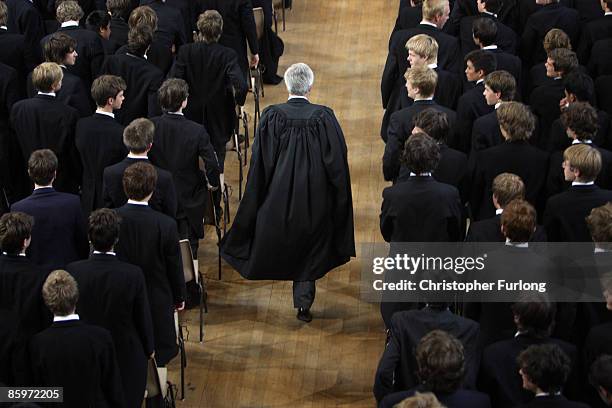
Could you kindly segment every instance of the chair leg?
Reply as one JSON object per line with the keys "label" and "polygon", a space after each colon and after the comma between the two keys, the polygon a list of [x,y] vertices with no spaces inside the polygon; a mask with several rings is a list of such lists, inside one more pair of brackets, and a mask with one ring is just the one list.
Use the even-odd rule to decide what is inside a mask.
{"label": "chair leg", "polygon": [[276,10],[273,10],[274,27],[275,33],[278,33],[278,19],[277,15]]}
{"label": "chair leg", "polygon": [[283,0],[282,9],[282,16],[283,28],[283,32],[284,32],[286,28],[285,25],[285,5]]}
{"label": "chair leg", "polygon": [[200,283],[199,287],[200,293],[200,297],[199,318],[199,339],[200,343],[202,343],[204,335],[204,328],[203,311],[205,303],[204,290],[203,286]]}
{"label": "chair leg", "polygon": [[180,360],[181,358],[180,367],[180,371],[181,393],[181,400],[185,400],[185,368],[187,364],[185,348],[184,340],[182,330],[182,328],[179,323],[179,340]]}

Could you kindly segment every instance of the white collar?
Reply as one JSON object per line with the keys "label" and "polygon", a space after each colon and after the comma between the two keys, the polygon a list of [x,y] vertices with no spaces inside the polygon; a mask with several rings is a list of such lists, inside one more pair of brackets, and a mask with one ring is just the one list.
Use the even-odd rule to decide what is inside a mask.
{"label": "white collar", "polygon": [[495,211],[496,216],[497,215],[499,215],[503,213],[503,209],[501,208],[497,209]]}
{"label": "white collar", "polygon": [[496,18],[498,17],[498,15],[494,13],[490,12],[486,10],[485,11],[484,9],[483,14],[487,14],[492,16]]}
{"label": "white collar", "polygon": [[432,69],[436,69],[438,66],[438,64],[436,63],[430,63],[432,64],[427,64],[427,67]]}
{"label": "white collar", "polygon": [[61,27],[70,27],[79,26],[79,22],[78,21],[70,20],[68,21],[64,21],[66,22],[61,23]]}
{"label": "white collar", "polygon": [[[26,254],[22,252],[16,255],[24,257],[26,256]],[[6,252],[2,252],[2,255],[8,256],[8,253]]]}
{"label": "white collar", "polygon": [[38,91],[37,95],[43,95],[55,97],[56,95],[56,93],[54,92],[42,92]]}
{"label": "white collar", "polygon": [[410,177],[414,177],[418,176],[422,177],[431,177],[432,175],[432,173],[430,172],[419,173],[418,175],[416,173],[412,172],[410,172]]}
{"label": "white collar", "polygon": [[478,80],[477,80],[475,85],[479,85],[480,83],[484,82],[484,79],[480,79]]}
{"label": "white collar", "polygon": [[494,44],[491,45],[487,46],[486,46],[481,49],[483,50],[493,50],[498,49],[498,46]]}
{"label": "white collar", "polygon": [[584,140],[574,139],[572,142],[572,144],[591,144],[593,143],[592,140],[588,139]]}
{"label": "white collar", "polygon": [[439,28],[436,25],[436,24],[423,20],[419,23],[423,25],[428,25],[433,27],[435,28]]}
{"label": "white collar", "polygon": [[127,157],[133,159],[141,159],[148,160],[148,155],[146,154],[138,155],[140,154],[136,154],[129,152],[131,153],[128,153]]}
{"label": "white collar", "polygon": [[562,78],[562,76],[558,76],[552,79],[556,80],[561,80]]}
{"label": "white collar", "polygon": [[60,322],[74,320],[79,320],[79,315],[75,313],[65,316],[54,316],[53,321],[54,322]]}
{"label": "white collar", "polygon": [[[607,253],[612,252],[612,250],[608,249],[600,248],[595,246],[594,253]],[[26,254],[22,255],[25,256],[25,255]]]}
{"label": "white collar", "polygon": [[116,253],[112,251],[104,252],[94,250],[93,253],[94,254],[98,254],[109,255],[116,256]]}
{"label": "white collar", "polygon": [[144,201],[138,201],[130,199],[128,199],[127,203],[130,204],[145,206],[148,206],[148,202]]}
{"label": "white collar", "polygon": [[502,101],[498,101],[494,106],[495,110],[497,110],[500,105],[501,107]]}
{"label": "white collar", "polygon": [[183,116],[185,115],[181,112],[167,112],[167,114],[176,115]]}
{"label": "white collar", "polygon": [[289,95],[288,100],[295,99],[303,99],[308,100],[308,98],[304,96],[293,95]]}
{"label": "white collar", "polygon": [[51,183],[50,185],[44,186],[35,186],[34,189],[35,190],[51,188],[53,188],[53,186]]}
{"label": "white collar", "polygon": [[612,15],[612,11],[610,12],[606,12],[605,11],[604,16]]}
{"label": "white collar", "polygon": [[98,114],[104,115],[108,116],[112,118],[115,118],[115,116],[113,112],[107,112],[103,110],[99,109],[96,109],[95,113]]}
{"label": "white collar", "polygon": [[594,185],[594,181],[586,182],[573,181],[572,184],[572,186],[583,186]]}
{"label": "white collar", "polygon": [[510,246],[518,248],[528,248],[528,242],[511,242],[509,238],[506,238],[505,246]]}
{"label": "white collar", "polygon": [[422,98],[416,98],[415,97],[414,102],[419,101],[432,101],[433,99],[433,95],[432,97]]}
{"label": "white collar", "polygon": [[544,392],[539,392],[541,393],[536,393],[535,397],[542,397],[549,396],[554,395],[552,396],[557,396],[561,395],[561,392],[550,393]]}
{"label": "white collar", "polygon": [[2,25],[1,27],[0,25],[0,29],[8,30],[7,26],[6,25]]}

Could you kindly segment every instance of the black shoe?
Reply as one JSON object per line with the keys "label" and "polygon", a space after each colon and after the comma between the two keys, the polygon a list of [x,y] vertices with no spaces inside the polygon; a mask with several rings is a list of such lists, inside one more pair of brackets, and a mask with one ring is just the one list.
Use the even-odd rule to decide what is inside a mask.
{"label": "black shoe", "polygon": [[308,323],[312,321],[313,317],[309,309],[299,308],[298,307],[297,318],[297,319]]}

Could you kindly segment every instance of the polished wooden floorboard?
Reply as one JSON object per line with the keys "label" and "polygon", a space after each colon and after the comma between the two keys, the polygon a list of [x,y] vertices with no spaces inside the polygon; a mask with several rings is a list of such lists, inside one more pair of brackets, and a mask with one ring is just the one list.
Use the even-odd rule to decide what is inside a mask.
{"label": "polished wooden floorboard", "polygon": [[[375,407],[371,391],[376,366],[384,346],[384,330],[377,305],[360,300],[360,265],[358,257],[317,282],[317,294],[313,309],[314,320],[308,325],[296,320],[292,303],[291,282],[261,281],[246,281],[224,263],[222,281],[217,280],[216,235],[209,229],[199,251],[200,269],[205,273],[209,299],[204,343],[198,343],[197,311],[189,311],[183,317],[189,333],[187,342],[188,366],[186,372],[186,395],[179,407]],[[385,186],[381,172],[381,159],[384,146],[378,134],[382,113],[379,82],[386,54],[388,37],[397,11],[397,3],[389,0],[294,0],[294,8],[287,15],[287,31],[281,34],[286,46],[279,73],[295,62],[306,62],[314,69],[316,79],[311,101],[332,107],[340,121],[348,144],[358,256],[360,242],[382,242],[378,226],[382,190]],[[237,158],[229,151],[226,160],[227,181],[233,186],[232,217],[237,207]],[[283,84],[265,87],[264,105],[283,102],[287,95]],[[178,384],[178,358],[170,366],[170,377]],[[252,97],[249,97],[248,110],[253,111]]]}

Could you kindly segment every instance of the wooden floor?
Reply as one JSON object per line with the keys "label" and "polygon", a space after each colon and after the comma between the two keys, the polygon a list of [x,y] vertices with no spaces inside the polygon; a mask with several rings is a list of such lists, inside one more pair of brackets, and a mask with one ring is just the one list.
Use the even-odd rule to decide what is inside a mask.
{"label": "wooden floor", "polygon": [[[349,152],[358,257],[348,264],[331,272],[317,283],[317,294],[313,309],[314,320],[308,325],[296,320],[292,302],[290,282],[246,281],[224,263],[222,282],[217,279],[216,237],[211,229],[200,245],[200,269],[205,273],[209,299],[209,313],[205,315],[206,329],[204,343],[198,343],[197,312],[190,311],[184,316],[189,333],[187,344],[188,362],[185,400],[179,403],[179,407],[375,407],[371,391],[376,366],[384,346],[384,331],[377,304],[369,304],[360,300],[360,286],[359,243],[382,241],[378,226],[382,190],[385,186],[382,176],[381,161],[384,146],[378,134],[382,113],[379,85],[389,37],[398,6],[390,0],[294,0],[293,10],[287,13],[287,31],[281,34],[286,46],[279,70],[281,74],[293,62],[307,62],[315,72],[315,84],[310,100],[333,108],[345,133]],[[227,181],[233,185],[232,217],[237,207],[237,158],[229,152],[226,161]],[[266,87],[264,105],[283,102],[288,94],[282,85]],[[178,383],[178,358],[170,365],[170,377]],[[253,111],[251,96],[247,110]]]}

